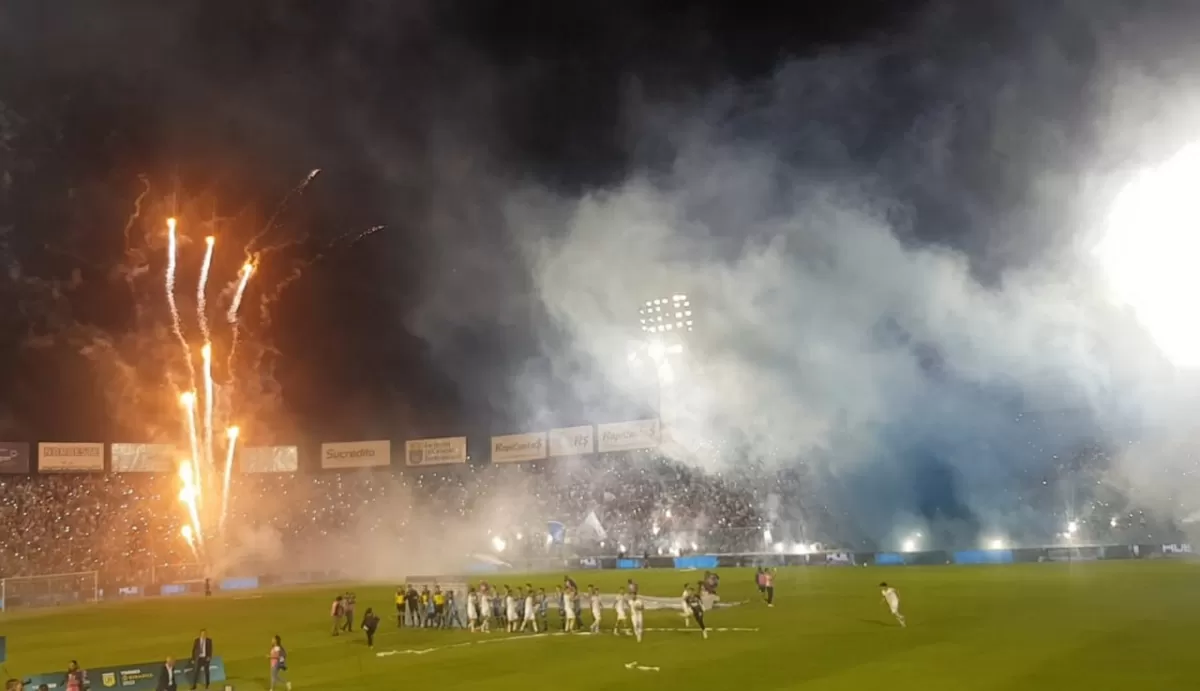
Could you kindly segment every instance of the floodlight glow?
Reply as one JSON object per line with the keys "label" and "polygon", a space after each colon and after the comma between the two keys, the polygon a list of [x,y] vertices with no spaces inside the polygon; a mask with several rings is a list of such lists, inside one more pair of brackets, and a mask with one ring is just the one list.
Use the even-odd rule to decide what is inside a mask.
{"label": "floodlight glow", "polygon": [[1067,528],[1067,535],[1074,535],[1078,530],[1078,522],[1073,520],[1068,523]]}
{"label": "floodlight glow", "polygon": [[782,542],[778,542],[774,544],[773,549],[776,553],[783,553],[785,547]]}
{"label": "floodlight glow", "polygon": [[911,538],[904,540],[902,546],[902,551],[907,552],[912,552],[916,550],[917,544],[915,539]]}
{"label": "floodlight glow", "polygon": [[994,538],[988,542],[989,549],[994,550],[1000,550],[1005,549],[1006,544],[1004,540],[999,538]]}
{"label": "floodlight glow", "polygon": [[1185,147],[1163,164],[1143,172],[1125,186],[1114,200],[1103,238],[1095,249],[1095,254],[1107,277],[1115,298],[1132,309],[1145,329],[1168,360],[1181,367],[1200,367],[1200,323],[1193,316],[1195,296],[1200,293],[1200,273],[1195,270],[1195,259],[1200,253],[1200,233],[1196,229],[1197,218],[1195,181],[1200,178],[1200,142]]}
{"label": "floodlight glow", "polygon": [[772,541],[772,531],[768,528],[763,530],[763,539],[765,543],[770,544]]}
{"label": "floodlight glow", "polygon": [[492,546],[494,550],[498,553],[503,552],[506,548],[507,544],[501,537],[497,536],[492,538]]}

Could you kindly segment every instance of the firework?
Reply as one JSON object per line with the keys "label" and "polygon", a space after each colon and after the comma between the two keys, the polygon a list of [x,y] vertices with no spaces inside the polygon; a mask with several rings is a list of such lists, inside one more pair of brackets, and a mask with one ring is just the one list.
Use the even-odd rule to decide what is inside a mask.
{"label": "firework", "polygon": [[226,430],[227,441],[225,465],[224,471],[221,510],[219,522],[219,530],[223,533],[224,526],[228,513],[228,509],[230,494],[230,480],[232,473],[235,448],[237,439],[239,435],[239,427],[231,427]]}
{"label": "firework", "polygon": [[204,537],[201,525],[197,503],[199,493],[195,483],[194,464],[185,460],[180,464],[179,475],[182,485],[179,496],[181,502],[185,504],[191,522],[190,526],[197,542],[203,546]]}
{"label": "firework", "polygon": [[240,331],[240,322],[238,314],[248,284],[254,269],[254,264],[248,260],[239,271],[239,280],[229,309],[226,314],[226,318],[231,327],[231,339],[227,367],[230,383],[233,379],[234,367],[234,359],[239,341]]}
{"label": "firework", "polygon": [[206,286],[212,262],[215,243],[215,238],[209,235],[206,239],[207,246],[201,269],[197,290],[197,314],[202,335],[206,343],[210,340],[210,336],[207,318],[206,293]]}
{"label": "firework", "polygon": [[201,351],[203,367],[203,375],[205,391],[202,451],[204,455],[205,470],[211,470],[214,462],[213,453],[214,384],[212,374],[212,348],[210,343],[205,343]]}
{"label": "firework", "polygon": [[[197,432],[195,404],[195,393],[190,391],[180,395],[180,402],[185,411],[190,444],[193,459],[199,458],[199,440]],[[200,484],[200,473],[198,465],[188,462],[186,466],[191,476],[190,485],[198,488]],[[201,497],[195,496],[194,500],[199,501]],[[181,464],[181,475],[183,473]]]}
{"label": "firework", "polygon": [[189,382],[194,382],[195,374],[190,352],[190,348],[183,333],[180,315],[175,297],[175,278],[176,274],[178,245],[177,238],[177,224],[175,218],[169,218],[167,222],[168,232],[168,262],[165,279],[167,300],[171,314],[173,331],[184,350],[189,374]]}
{"label": "firework", "polygon": [[194,536],[194,531],[191,525],[184,524],[180,531],[182,536],[192,550],[194,556],[198,559],[199,555]]}

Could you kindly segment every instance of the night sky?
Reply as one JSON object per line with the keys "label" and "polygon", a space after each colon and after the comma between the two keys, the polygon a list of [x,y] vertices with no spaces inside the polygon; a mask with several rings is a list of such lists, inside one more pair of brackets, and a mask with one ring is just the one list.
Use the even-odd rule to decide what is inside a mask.
{"label": "night sky", "polygon": [[[505,427],[503,389],[493,382],[540,353],[536,334],[546,321],[515,261],[478,270],[436,237],[453,224],[455,242],[509,251],[500,229],[487,227],[498,200],[478,185],[477,171],[572,192],[617,183],[649,141],[635,141],[623,123],[630,103],[640,99],[688,99],[723,82],[764,79],[783,61],[884,34],[908,20],[906,3],[850,2],[803,11],[725,5],[502,2],[382,3],[79,2],[54,4],[8,3],[0,17],[3,48],[0,95],[10,127],[3,161],[9,180],[2,206],[8,251],[26,275],[60,279],[79,269],[88,287],[70,300],[76,318],[118,332],[129,327],[128,302],[111,294],[123,287],[108,275],[143,175],[157,194],[212,194],[223,211],[263,216],[313,167],[323,172],[285,216],[277,237],[315,236],[305,250],[344,233],[383,223],[387,230],[325,257],[292,285],[276,307],[269,339],[283,352],[278,371],[287,413],[314,438],[432,434]],[[7,314],[0,379],[6,433],[34,439],[110,437],[115,423],[99,391],[105,380],[66,346],[33,353],[24,344],[31,309]],[[499,288],[497,313],[438,329],[438,343],[430,344],[412,322],[439,318],[423,312],[423,273],[453,272],[465,296]]]}

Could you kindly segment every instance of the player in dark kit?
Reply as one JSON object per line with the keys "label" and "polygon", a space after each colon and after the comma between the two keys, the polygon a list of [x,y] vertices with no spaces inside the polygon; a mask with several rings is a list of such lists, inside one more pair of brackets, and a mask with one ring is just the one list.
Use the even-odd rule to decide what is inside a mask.
{"label": "player in dark kit", "polygon": [[693,591],[688,595],[687,604],[691,612],[692,616],[699,626],[702,633],[703,638],[708,639],[708,634],[704,619],[704,610],[699,591]]}
{"label": "player in dark kit", "polygon": [[373,649],[373,644],[374,636],[378,627],[380,620],[374,613],[372,608],[367,608],[361,626],[362,630],[366,633],[368,647]]}

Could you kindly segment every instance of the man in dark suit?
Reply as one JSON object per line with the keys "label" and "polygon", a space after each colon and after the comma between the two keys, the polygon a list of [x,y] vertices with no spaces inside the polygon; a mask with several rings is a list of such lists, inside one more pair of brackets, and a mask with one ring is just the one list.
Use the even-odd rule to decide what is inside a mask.
{"label": "man in dark suit", "polygon": [[192,651],[192,658],[191,689],[196,689],[198,680],[202,673],[205,689],[209,689],[210,681],[210,666],[213,655],[213,640],[207,636],[206,630],[201,630],[198,637],[194,641]]}
{"label": "man in dark suit", "polygon": [[168,656],[163,667],[160,671],[156,688],[159,691],[177,691],[177,687],[175,679],[175,660]]}

